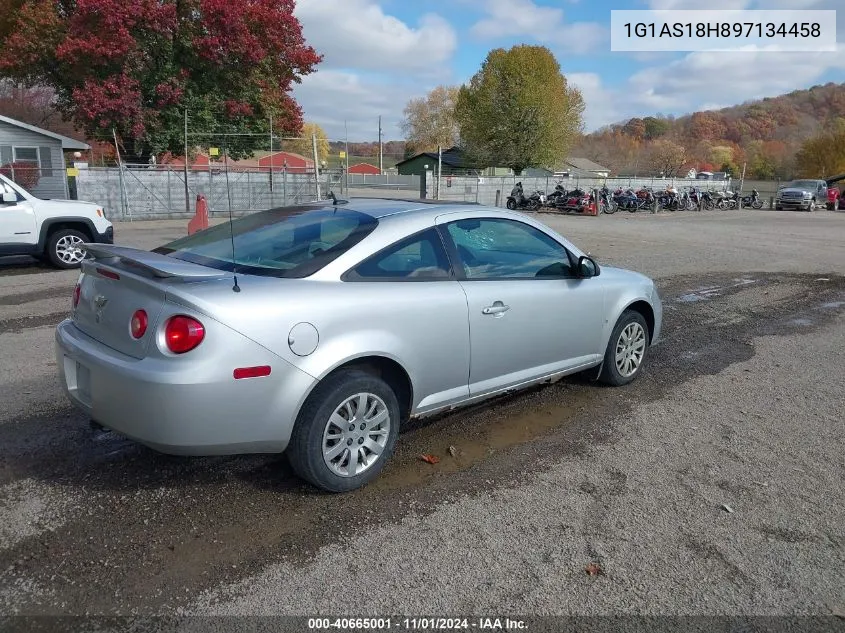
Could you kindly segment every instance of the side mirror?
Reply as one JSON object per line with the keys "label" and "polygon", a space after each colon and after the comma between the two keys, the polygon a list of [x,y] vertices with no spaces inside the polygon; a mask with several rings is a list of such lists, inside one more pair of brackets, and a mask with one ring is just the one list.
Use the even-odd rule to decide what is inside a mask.
{"label": "side mirror", "polygon": [[591,257],[585,256],[580,256],[578,262],[578,273],[580,278],[592,278],[600,275],[600,267]]}
{"label": "side mirror", "polygon": [[13,204],[17,203],[17,195],[12,192],[8,192],[4,191],[2,194],[2,203],[7,204]]}

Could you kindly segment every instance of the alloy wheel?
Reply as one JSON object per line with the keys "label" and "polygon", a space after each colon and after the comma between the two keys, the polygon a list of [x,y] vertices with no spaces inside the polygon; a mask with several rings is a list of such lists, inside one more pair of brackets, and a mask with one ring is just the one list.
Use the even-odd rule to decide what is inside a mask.
{"label": "alloy wheel", "polygon": [[373,393],[358,393],[348,398],[335,409],[325,426],[322,445],[324,461],[332,472],[343,477],[352,477],[358,475],[372,467],[380,458],[388,440],[391,422],[388,409],[384,401]]}
{"label": "alloy wheel", "polygon": [[645,353],[646,343],[646,334],[644,328],[637,322],[631,322],[622,331],[617,341],[615,353],[615,360],[617,369],[622,377],[626,378],[631,376],[637,371],[641,364]]}
{"label": "alloy wheel", "polygon": [[81,248],[83,241],[78,235],[63,235],[56,243],[55,251],[59,260],[66,264],[71,265],[77,264],[83,260],[86,252]]}

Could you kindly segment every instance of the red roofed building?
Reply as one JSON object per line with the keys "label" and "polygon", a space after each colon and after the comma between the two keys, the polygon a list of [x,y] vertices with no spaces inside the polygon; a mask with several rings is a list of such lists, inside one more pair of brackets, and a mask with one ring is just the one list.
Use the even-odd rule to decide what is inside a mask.
{"label": "red roofed building", "polygon": [[378,167],[368,163],[359,163],[349,167],[348,172],[349,174],[372,175],[380,175],[381,173]]}
{"label": "red roofed building", "polygon": [[291,152],[279,151],[262,157],[258,159],[258,166],[263,169],[269,169],[272,164],[274,170],[281,170],[287,168],[288,173],[296,173],[313,172],[314,168],[314,162],[299,154]]}

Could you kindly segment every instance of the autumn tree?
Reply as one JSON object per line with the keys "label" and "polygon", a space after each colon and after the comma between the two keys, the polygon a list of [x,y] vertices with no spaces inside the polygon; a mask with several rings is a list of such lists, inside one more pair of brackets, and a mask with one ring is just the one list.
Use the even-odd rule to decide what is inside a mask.
{"label": "autumn tree", "polygon": [[231,155],[244,154],[263,143],[271,114],[278,132],[296,135],[302,126],[302,112],[290,93],[291,87],[320,62],[320,56],[304,42],[300,25],[293,13],[294,0],[62,0],[4,0],[0,5],[0,75],[28,86],[46,86],[54,91],[56,108],[92,139],[106,139],[116,130],[128,150],[139,156],[166,151],[183,152],[184,112],[189,111],[191,132],[208,132],[208,137],[192,137],[199,144],[221,143],[220,132],[237,131],[243,135],[227,139]]}
{"label": "autumn tree", "polygon": [[307,122],[303,124],[300,138],[285,141],[284,148],[287,151],[298,153],[310,159],[313,155],[313,145],[312,136],[316,136],[318,161],[327,161],[330,151],[330,145],[326,133],[320,126],[315,123]]}
{"label": "autumn tree", "polygon": [[845,124],[840,124],[830,131],[825,132],[807,140],[802,145],[795,157],[797,171],[800,176],[812,178],[822,178],[845,173]]}
{"label": "autumn tree", "polygon": [[462,142],[472,162],[485,166],[501,165],[509,167],[519,174],[524,168],[534,166],[555,167],[564,159],[571,144],[582,128],[584,101],[578,88],[569,86],[554,55],[546,47],[519,45],[508,50],[498,49],[490,51],[480,69],[459,91],[456,112]]}
{"label": "autumn tree", "polygon": [[667,139],[660,139],[653,142],[649,148],[646,157],[648,165],[655,174],[660,174],[667,177],[673,177],[679,175],[687,159],[685,148],[679,144]]}
{"label": "autumn tree", "polygon": [[424,97],[412,99],[406,105],[403,112],[404,116],[401,125],[406,141],[412,152],[436,151],[439,146],[445,149],[457,145],[459,140],[459,130],[455,114],[459,88],[450,86],[437,86]]}
{"label": "autumn tree", "polygon": [[639,140],[644,138],[646,134],[646,125],[642,118],[632,118],[626,123],[622,129],[624,133],[633,138]]}

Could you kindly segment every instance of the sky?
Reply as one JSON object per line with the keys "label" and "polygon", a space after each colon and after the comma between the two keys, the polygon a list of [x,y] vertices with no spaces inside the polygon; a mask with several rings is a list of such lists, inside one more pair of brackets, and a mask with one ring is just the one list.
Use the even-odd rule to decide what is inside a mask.
{"label": "sky", "polygon": [[[319,123],[333,140],[370,141],[378,138],[378,117],[382,116],[383,140],[400,140],[402,112],[409,99],[423,96],[438,84],[459,85],[471,79],[490,50],[522,44],[546,45],[555,55],[567,80],[581,90],[586,101],[585,132],[636,116],[685,113],[723,107],[829,82],[845,82],[845,2],[836,0],[297,0],[295,14],[302,24],[306,41],[325,57],[314,73],[305,76],[294,92],[307,120]],[[837,52],[675,52],[645,53],[610,52],[610,9],[837,9]]]}

